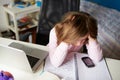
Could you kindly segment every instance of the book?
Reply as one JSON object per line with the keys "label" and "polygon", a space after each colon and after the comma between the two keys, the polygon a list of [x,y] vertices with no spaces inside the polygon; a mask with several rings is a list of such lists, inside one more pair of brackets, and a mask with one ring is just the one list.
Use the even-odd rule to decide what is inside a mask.
{"label": "book", "polygon": [[[95,63],[95,66],[90,68],[87,67],[83,62],[81,58],[84,57],[88,57],[88,55],[86,54],[79,53],[73,52],[75,53],[70,53],[63,64],[62,66],[61,64],[61,66],[57,68],[53,66],[50,62],[49,55],[47,58],[45,62],[44,71],[47,71],[57,76],[61,79],[63,78],[65,80],[112,80],[111,76],[107,67],[105,60],[103,58],[99,63]],[[58,79],[54,79],[52,80],[56,80]]]}
{"label": "book", "polygon": [[27,17],[24,17],[20,19],[16,22],[18,22],[18,27],[21,28],[28,25],[28,24],[32,23],[32,19],[31,18],[26,16]]}
{"label": "book", "polygon": [[30,2],[18,1],[19,2],[15,2],[15,6],[19,8],[25,8],[31,6]]}

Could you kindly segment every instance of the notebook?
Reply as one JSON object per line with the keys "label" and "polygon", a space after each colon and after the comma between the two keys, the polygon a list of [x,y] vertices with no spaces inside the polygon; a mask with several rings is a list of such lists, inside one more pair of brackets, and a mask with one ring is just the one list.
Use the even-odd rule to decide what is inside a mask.
{"label": "notebook", "polygon": [[30,67],[31,67],[33,72],[35,72],[38,68],[43,60],[47,57],[48,53],[47,51],[41,50],[36,48],[30,47],[26,45],[21,44],[19,43],[13,42],[8,46],[11,47],[24,51],[21,53],[25,54],[30,65]]}
{"label": "notebook", "polygon": [[[87,54],[77,53],[73,52],[75,53],[70,53],[67,58],[63,65],[57,68],[53,66],[50,62],[50,60],[48,56],[45,62],[45,64],[44,71],[48,71],[58,76],[59,76],[60,79],[64,78],[66,80],[112,80],[112,78],[107,67],[106,63],[104,59],[100,62],[95,64],[95,67],[88,68],[83,62],[81,58],[83,57],[87,57],[88,56]],[[53,79],[56,80],[58,79]]]}

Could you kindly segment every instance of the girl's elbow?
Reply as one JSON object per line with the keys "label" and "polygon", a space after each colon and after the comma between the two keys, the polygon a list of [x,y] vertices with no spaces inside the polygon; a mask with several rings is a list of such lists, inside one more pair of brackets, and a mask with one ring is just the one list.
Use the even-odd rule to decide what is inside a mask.
{"label": "girl's elbow", "polygon": [[96,59],[95,60],[96,63],[100,62],[103,58],[104,57],[100,57]]}
{"label": "girl's elbow", "polygon": [[103,55],[102,54],[98,56],[94,59],[94,62],[98,63],[99,62],[103,59]]}
{"label": "girl's elbow", "polygon": [[55,63],[56,62],[51,62],[54,67],[58,68],[61,64]]}
{"label": "girl's elbow", "polygon": [[55,67],[57,68],[58,67],[61,65],[59,62],[53,59],[51,59],[51,64]]}
{"label": "girl's elbow", "polygon": [[102,50],[101,50],[98,57],[98,62],[100,62],[103,58]]}
{"label": "girl's elbow", "polygon": [[52,63],[53,66],[57,68],[60,66],[60,65]]}

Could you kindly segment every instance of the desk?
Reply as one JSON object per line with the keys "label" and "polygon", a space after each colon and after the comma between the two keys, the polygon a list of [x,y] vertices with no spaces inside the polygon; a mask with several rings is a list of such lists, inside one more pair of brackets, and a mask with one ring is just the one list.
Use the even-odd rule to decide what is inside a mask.
{"label": "desk", "polygon": [[[110,72],[113,79],[114,80],[120,80],[120,68],[119,70],[120,64],[120,60],[111,59],[109,58],[105,58]],[[13,70],[16,71],[18,73],[19,72],[18,76],[16,73],[17,78],[16,76],[17,79],[15,80],[36,80],[39,76],[43,68],[43,65],[41,65],[39,69],[36,73],[33,74],[21,71],[17,70]],[[1,38],[0,39],[0,44],[7,45],[11,44],[10,43],[15,41],[16,42],[17,42],[29,45],[30,46],[31,46],[41,49],[48,51],[48,48],[46,46],[38,45],[30,43],[23,42],[9,39]],[[0,67],[1,69],[1,65]]]}
{"label": "desk", "polygon": [[107,58],[106,57],[106,61],[110,72],[113,80],[120,80],[120,60],[113,59]]}
{"label": "desk", "polygon": [[[13,8],[5,7],[2,8],[4,9],[6,16],[6,18],[7,22],[6,20],[8,28],[15,33],[15,36],[16,40],[19,40],[19,32],[26,31],[24,30],[28,31],[29,31],[28,27],[29,28],[33,29],[37,27],[37,25],[38,25],[36,20],[32,18],[34,17],[32,16],[31,15],[33,24],[29,26],[28,26],[27,30],[24,28],[22,29],[18,28],[17,16],[18,17],[20,15],[27,15],[32,13],[39,12],[40,11],[40,7],[38,7],[34,5],[24,8],[11,7]],[[34,37],[36,33],[35,33],[34,29],[32,32],[33,36],[32,34],[33,38],[33,43],[35,43],[35,37]],[[12,25],[11,20],[11,18],[13,23]]]}

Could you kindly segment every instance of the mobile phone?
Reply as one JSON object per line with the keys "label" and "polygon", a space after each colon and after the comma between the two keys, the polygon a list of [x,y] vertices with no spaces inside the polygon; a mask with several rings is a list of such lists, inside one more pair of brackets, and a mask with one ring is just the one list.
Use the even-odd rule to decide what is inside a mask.
{"label": "mobile phone", "polygon": [[83,57],[81,58],[85,65],[89,68],[90,67],[94,67],[95,65],[92,60],[88,57]]}

